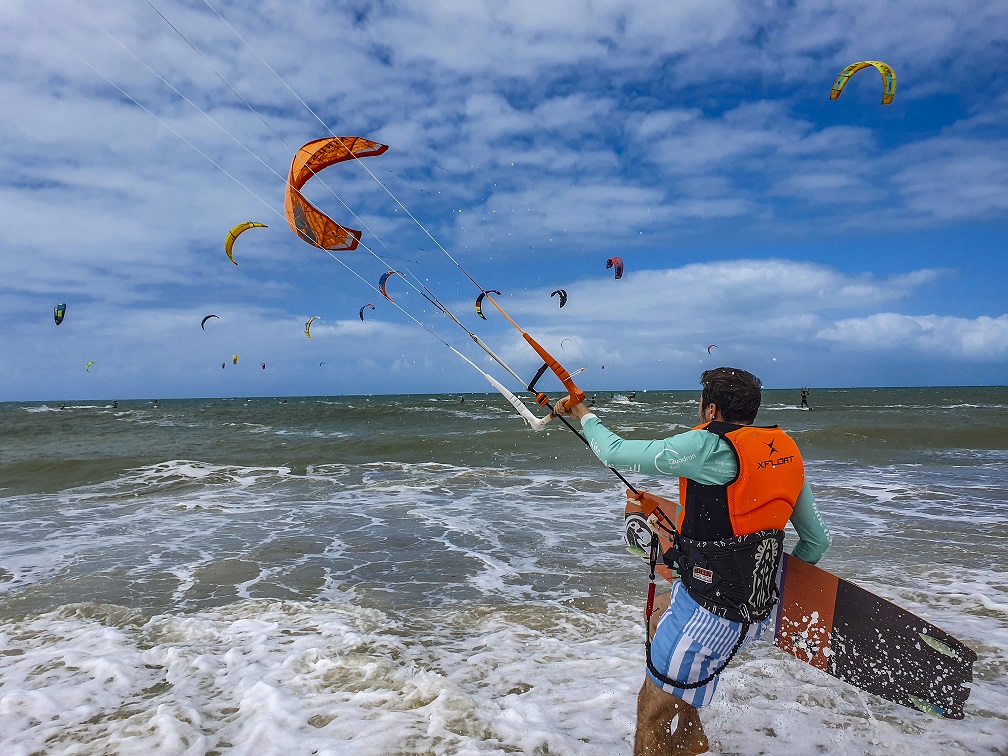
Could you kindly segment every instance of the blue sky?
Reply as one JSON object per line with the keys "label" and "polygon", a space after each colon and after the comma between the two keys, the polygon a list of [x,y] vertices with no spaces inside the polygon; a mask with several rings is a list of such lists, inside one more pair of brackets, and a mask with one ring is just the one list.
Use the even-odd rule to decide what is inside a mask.
{"label": "blue sky", "polygon": [[[514,328],[489,307],[482,321],[472,306],[478,291],[427,232],[485,288],[503,291],[498,301],[517,323],[556,354],[590,391],[697,388],[699,371],[725,363],[750,369],[769,387],[1008,384],[1008,127],[1008,6],[1003,2],[561,2],[245,2],[158,0],[140,3],[102,7],[63,0],[6,2],[0,36],[0,223],[0,401],[484,391],[485,380],[438,341],[446,340],[516,391],[520,386],[401,278],[389,284],[399,310],[373,288],[387,268],[407,269],[521,375],[531,378],[539,362]],[[282,217],[284,187],[293,149],[330,131],[389,144],[385,155],[330,168],[305,187],[310,199],[339,222],[363,231],[363,247],[336,260],[296,238]],[[838,101],[828,95],[843,66],[865,58],[887,61],[898,77],[895,101],[882,107],[882,80],[873,68],[854,75]],[[238,239],[233,266],[222,249],[228,228],[246,219],[269,224]],[[618,282],[604,262],[621,255],[627,270]],[[65,301],[66,320],[56,327],[51,310]],[[570,295],[562,311],[550,293],[559,287]],[[311,341],[303,324],[314,315]]]}

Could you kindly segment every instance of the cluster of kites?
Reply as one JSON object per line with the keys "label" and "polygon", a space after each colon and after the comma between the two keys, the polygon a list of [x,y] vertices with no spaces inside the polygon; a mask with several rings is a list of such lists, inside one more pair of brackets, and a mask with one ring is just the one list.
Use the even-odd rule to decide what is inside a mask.
{"label": "cluster of kites", "polygon": [[[300,191],[308,180],[317,173],[337,163],[381,155],[388,150],[388,146],[359,137],[325,137],[308,143],[297,151],[291,164],[284,204],[286,220],[293,231],[308,244],[329,251],[351,251],[357,249],[361,236],[361,231],[342,226],[310,203]],[[830,100],[837,100],[852,76],[864,69],[875,68],[881,76],[883,87],[882,105],[892,104],[896,89],[896,76],[892,68],[882,61],[868,60],[854,63],[844,68],[837,77],[830,92]],[[235,266],[234,246],[239,237],[249,229],[268,228],[266,224],[253,221],[245,221],[234,226],[227,233],[224,246],[227,257]],[[389,302],[394,302],[386,287],[391,276],[405,274],[390,269],[379,278],[378,290]],[[622,258],[614,256],[607,259],[605,268],[614,270],[614,277],[617,281],[623,277],[624,265]],[[486,320],[481,305],[488,294],[502,295],[500,290],[482,290],[474,303],[478,316]],[[55,305],[53,313],[56,326],[64,322],[67,310],[66,302]],[[569,298],[565,289],[556,289],[549,297],[559,297],[559,307],[563,309]],[[319,316],[314,316],[305,323],[305,336],[311,340],[311,325]],[[208,314],[200,322],[201,329],[205,331],[208,320],[220,318],[215,314]],[[373,302],[360,307],[359,318],[363,321],[366,308],[375,309]],[[707,348],[708,355],[718,346],[710,343]],[[95,362],[87,361],[85,368],[88,373]],[[238,357],[235,353],[231,362],[237,365]],[[267,365],[264,361],[260,366],[264,371]]]}
{"label": "cluster of kites", "polygon": [[[304,241],[318,248],[332,252],[356,250],[360,241],[361,231],[340,225],[308,201],[300,191],[311,177],[337,163],[381,155],[388,150],[388,146],[360,137],[324,137],[308,143],[299,149],[293,158],[288,178],[284,204],[285,216],[291,229]],[[882,75],[883,87],[882,104],[890,104],[895,96],[896,77],[891,67],[880,61],[859,61],[844,68],[835,81],[830,94],[832,100],[838,99],[850,78],[862,69],[874,67]],[[233,249],[238,237],[250,229],[267,228],[267,224],[251,221],[236,224],[226,235],[225,251],[229,260],[236,265]],[[389,278],[398,275],[406,278],[401,271],[389,270],[379,278],[378,291],[390,302],[394,302],[387,289]],[[607,259],[605,269],[612,269],[616,280],[621,279],[625,270],[622,258],[615,256]],[[501,295],[500,290],[482,290],[474,304],[479,318],[486,319],[482,309],[483,299],[490,294]],[[563,309],[568,299],[567,291],[558,288],[549,295],[559,297],[559,307]],[[311,340],[311,325],[319,316],[314,316],[305,323],[305,336]],[[55,323],[61,323],[66,305],[58,305]],[[375,309],[373,302],[360,307],[359,318],[363,321],[366,308]],[[200,324],[204,331],[207,320],[219,316],[207,315]],[[709,355],[716,346],[712,344],[707,349]]]}

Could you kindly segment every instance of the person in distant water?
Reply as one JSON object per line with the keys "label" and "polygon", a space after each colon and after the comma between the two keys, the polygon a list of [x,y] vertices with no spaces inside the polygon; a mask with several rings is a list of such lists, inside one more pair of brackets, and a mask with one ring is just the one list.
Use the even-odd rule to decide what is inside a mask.
{"label": "person in distant water", "polygon": [[809,408],[808,401],[809,391],[806,387],[801,390],[801,407],[805,408]]}
{"label": "person in distant water", "polygon": [[464,403],[464,396],[461,396],[460,399],[460,404]]}
{"label": "person in distant water", "polygon": [[648,635],[654,639],[647,655],[647,673],[638,697],[634,755],[697,754],[710,750],[698,710],[712,701],[721,671],[736,653],[765,632],[774,633],[775,579],[782,556],[783,530],[789,520],[800,538],[791,555],[814,565],[832,543],[805,477],[801,456],[794,441],[777,426],[753,426],[761,401],[761,381],[749,372],[736,368],[722,367],[702,372],[698,427],[660,440],[624,440],[605,427],[583,403],[567,408],[565,399],[557,404],[558,413],[578,418],[594,452],[606,466],[648,474],[679,477],[678,547],[658,557],[676,569],[680,579],[674,581],[670,593],[657,597]]}
{"label": "person in distant water", "polygon": [[60,403],[59,408],[60,410],[64,410],[65,408],[65,403]]}
{"label": "person in distant water", "polygon": [[118,404],[117,400],[114,400],[113,404],[113,408],[118,408]]}

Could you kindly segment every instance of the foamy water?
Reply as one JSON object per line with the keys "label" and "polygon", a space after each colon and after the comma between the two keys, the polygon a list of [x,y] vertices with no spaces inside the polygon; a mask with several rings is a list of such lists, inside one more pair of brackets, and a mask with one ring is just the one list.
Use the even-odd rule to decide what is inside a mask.
{"label": "foamy water", "polygon": [[[340,460],[340,443],[378,444],[386,432],[360,420],[319,421],[314,410],[295,422],[271,411],[253,421],[227,408],[231,431],[195,410],[163,409],[181,435],[193,424],[246,441],[230,452],[156,458],[86,483],[0,491],[5,523],[0,545],[0,753],[164,754],[614,754],[631,752],[637,692],[643,679],[642,610],[647,583],[646,564],[626,553],[621,540],[623,487],[562,433],[533,439],[504,412],[462,456],[452,441],[443,455],[436,451],[471,420],[428,417],[426,397],[399,432],[429,448],[430,461],[403,460],[398,441],[371,461]],[[1002,521],[1008,466],[1004,453],[968,454],[958,449],[919,453],[914,462],[869,464],[806,450],[810,479],[835,542],[821,566],[907,608],[957,636],[977,652],[976,678],[963,721],[939,720],[866,694],[760,642],[749,648],[724,672],[715,702],[702,713],[714,753],[1004,753],[1008,739],[1008,534]],[[134,409],[125,417],[109,414],[108,446],[146,444],[151,410]],[[620,423],[647,428],[656,420],[628,402],[612,411]],[[60,413],[23,411],[33,421],[71,423]],[[179,436],[189,448],[219,448],[213,438]],[[670,481],[642,480],[641,486],[668,494]],[[950,467],[941,460],[969,457],[970,467]],[[171,454],[177,442],[159,435],[163,453]],[[257,464],[226,462],[227,457],[256,457]]]}

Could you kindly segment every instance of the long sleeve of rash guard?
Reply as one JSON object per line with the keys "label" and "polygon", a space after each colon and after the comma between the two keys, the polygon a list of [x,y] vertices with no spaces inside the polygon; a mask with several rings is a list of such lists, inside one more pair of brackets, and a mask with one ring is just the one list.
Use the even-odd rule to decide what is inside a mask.
{"label": "long sleeve of rash guard", "polygon": [[[597,457],[606,465],[622,471],[685,477],[706,485],[724,485],[737,476],[738,466],[734,451],[717,435],[704,430],[691,430],[660,440],[626,440],[606,428],[593,413],[589,413],[582,418],[582,429]],[[806,480],[790,518],[800,538],[792,553],[795,557],[812,564],[818,562],[832,541],[819,512],[813,494]]]}

